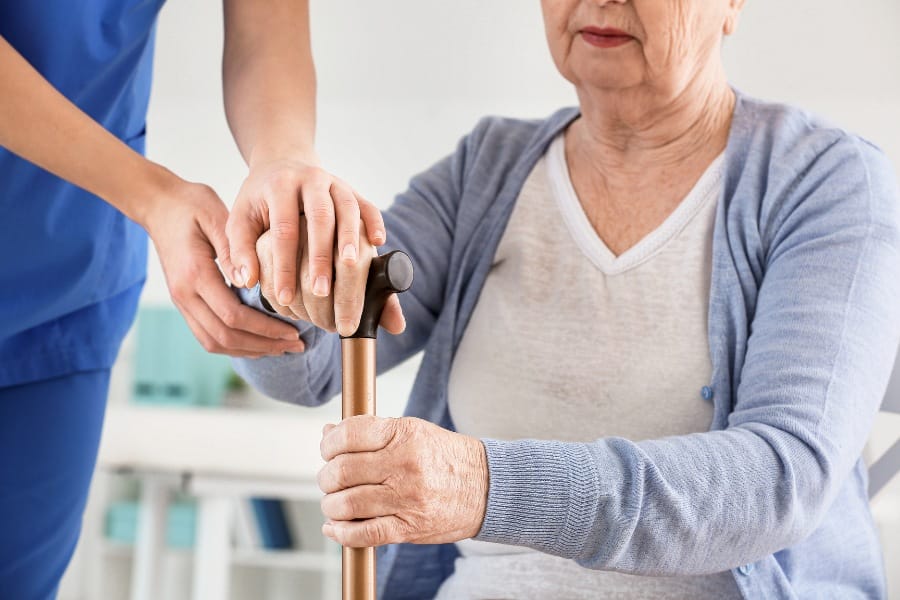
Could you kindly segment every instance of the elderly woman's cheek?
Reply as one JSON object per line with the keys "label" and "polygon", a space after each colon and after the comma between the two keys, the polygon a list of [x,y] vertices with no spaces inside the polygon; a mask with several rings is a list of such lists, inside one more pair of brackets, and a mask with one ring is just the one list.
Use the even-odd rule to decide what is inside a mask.
{"label": "elderly woman's cheek", "polygon": [[571,81],[573,74],[567,64],[568,57],[571,53],[574,35],[570,28],[569,23],[572,13],[572,0],[543,0],[542,7],[546,41],[553,61],[559,72],[567,79]]}
{"label": "elderly woman's cheek", "polygon": [[[728,17],[729,0],[683,0],[679,2],[650,2],[658,11],[653,18],[659,21],[655,26],[650,45],[651,49],[650,54],[656,64],[674,71],[680,70],[693,71],[708,63],[712,55],[720,50],[723,28]],[[670,6],[666,15],[666,5]]]}
{"label": "elderly woman's cheek", "polygon": [[581,0],[541,0],[541,5],[542,15],[546,31],[557,33],[566,30],[576,11]]}

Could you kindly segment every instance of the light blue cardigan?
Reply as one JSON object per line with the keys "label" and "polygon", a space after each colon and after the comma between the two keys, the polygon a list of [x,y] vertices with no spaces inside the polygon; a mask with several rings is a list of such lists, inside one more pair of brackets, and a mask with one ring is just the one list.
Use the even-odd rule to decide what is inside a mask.
{"label": "light blue cardigan", "polygon": [[[487,513],[478,539],[527,546],[576,561],[584,567],[650,575],[702,574],[731,569],[746,598],[884,598],[885,592],[882,560],[867,500],[867,474],[860,455],[887,384],[900,334],[900,194],[887,159],[871,144],[791,107],[761,102],[739,93],[726,152],[727,175],[715,222],[708,330],[713,371],[709,384],[696,392],[715,403],[710,432],[636,443],[622,438],[603,438],[591,443],[484,440],[491,474]],[[417,177],[384,214],[389,249],[404,249],[416,267],[414,287],[400,298],[409,325],[400,337],[382,333],[378,341],[379,373],[424,349],[424,355],[406,412],[452,429],[447,407],[447,380],[454,354],[472,312],[522,183],[551,140],[579,114],[569,108],[540,123],[488,117],[461,142],[456,152]],[[235,362],[239,373],[268,396],[304,405],[319,405],[341,391],[339,338],[305,323],[297,324],[309,348],[302,354]],[[379,560],[379,591],[383,599],[429,599],[453,568],[456,547],[402,545],[384,548]],[[245,302],[259,307],[258,292],[243,294]],[[522,410],[544,398],[522,397]]]}

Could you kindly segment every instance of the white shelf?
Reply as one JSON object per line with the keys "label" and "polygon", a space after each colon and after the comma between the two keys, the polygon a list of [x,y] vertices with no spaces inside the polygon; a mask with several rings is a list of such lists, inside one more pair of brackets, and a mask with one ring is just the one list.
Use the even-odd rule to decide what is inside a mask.
{"label": "white shelf", "polygon": [[147,472],[170,473],[195,473],[233,477],[315,482],[316,473],[323,463],[318,448],[322,427],[328,420],[321,417],[313,418],[299,409],[295,411],[145,406],[129,404],[109,405],[98,460],[98,467],[109,470],[128,469]]}
{"label": "white shelf", "polygon": [[236,565],[267,568],[302,570],[306,571],[339,573],[341,569],[341,556],[336,553],[292,550],[271,550],[238,548],[232,551],[231,562]]}
{"label": "white shelf", "polygon": [[[132,544],[103,539],[98,548],[102,554],[108,557],[132,559],[134,552],[134,548]],[[183,558],[193,558],[193,548],[179,548],[165,547],[164,552],[168,555],[177,556]]]}
{"label": "white shelf", "polygon": [[[272,550],[249,548],[233,548],[230,554],[230,562],[234,565],[247,567],[296,570],[318,572],[339,573],[341,569],[341,558],[339,553],[323,551],[285,550]],[[101,552],[106,556],[116,558],[131,559],[134,551],[133,545],[114,541],[104,540],[100,547]],[[165,553],[189,560],[193,559],[193,548],[170,548],[166,547]]]}

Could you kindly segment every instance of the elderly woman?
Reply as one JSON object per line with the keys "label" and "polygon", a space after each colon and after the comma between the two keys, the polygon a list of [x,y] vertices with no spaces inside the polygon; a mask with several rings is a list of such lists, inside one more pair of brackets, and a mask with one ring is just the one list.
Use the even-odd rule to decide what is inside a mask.
{"label": "elderly woman", "polygon": [[[378,339],[379,370],[387,370],[423,349],[424,355],[404,419],[357,417],[326,428],[321,444],[324,534],[348,546],[388,545],[378,564],[382,598],[877,598],[885,596],[882,562],[866,496],[866,468],[859,457],[889,377],[900,334],[900,195],[885,157],[873,146],[798,109],[754,100],[729,87],[720,57],[722,38],[734,32],[742,0],[542,0],[547,37],[558,71],[576,87],[580,107],[561,111],[541,122],[485,118],[453,154],[417,177],[384,214],[389,249],[405,249],[417,264],[416,282],[401,299],[406,331]],[[304,353],[237,362],[240,373],[272,397],[306,405],[319,405],[340,391],[339,338],[355,330],[363,279],[372,251],[340,260],[332,296],[320,300],[302,274],[300,299],[290,306],[278,306],[272,284],[271,241],[264,237],[258,247],[264,269],[261,292],[243,293],[245,302],[293,317],[306,344]],[[391,333],[404,330],[404,320],[395,299],[381,322]]]}

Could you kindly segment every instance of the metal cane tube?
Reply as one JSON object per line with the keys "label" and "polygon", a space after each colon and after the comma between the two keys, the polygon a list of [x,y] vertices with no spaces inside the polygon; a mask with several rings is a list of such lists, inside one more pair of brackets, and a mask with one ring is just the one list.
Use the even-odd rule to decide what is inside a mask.
{"label": "metal cane tube", "polygon": [[[341,340],[342,362],[342,418],[369,414],[374,415],[376,411],[376,334],[384,305],[390,294],[406,291],[412,284],[412,264],[407,255],[399,251],[395,251],[372,260],[368,277],[364,305],[360,325],[354,334]],[[353,548],[343,547],[342,552],[342,600],[376,600],[375,548]]]}
{"label": "metal cane tube", "polygon": [[[376,410],[375,385],[376,365],[375,338],[345,338],[341,340],[342,354],[342,419],[360,415],[374,415]],[[342,578],[343,600],[376,600],[375,554],[374,548],[356,548],[342,547]]]}

